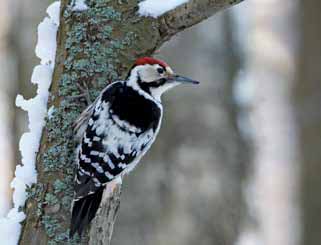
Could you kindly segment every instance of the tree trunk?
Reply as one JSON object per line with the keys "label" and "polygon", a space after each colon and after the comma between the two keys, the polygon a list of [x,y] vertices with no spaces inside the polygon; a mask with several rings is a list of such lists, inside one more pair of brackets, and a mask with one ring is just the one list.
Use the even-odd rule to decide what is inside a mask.
{"label": "tree trunk", "polygon": [[244,239],[241,244],[247,244],[251,243],[248,239],[256,239],[255,244],[276,245],[294,245],[298,244],[297,226],[298,222],[297,205],[297,147],[295,139],[295,125],[290,93],[294,80],[295,64],[296,24],[294,16],[296,5],[292,0],[286,0],[281,2],[271,1],[253,0],[246,9],[247,15],[251,17],[248,28],[249,32],[247,37],[242,34],[242,38],[247,38],[246,43],[248,51],[245,58],[245,67],[241,85],[244,91],[249,91],[246,100],[247,112],[251,127],[252,152],[253,156],[251,169],[253,173],[249,181],[248,204],[255,220],[241,238]]}
{"label": "tree trunk", "polygon": [[16,88],[15,74],[14,70],[15,66],[16,58],[12,53],[12,49],[9,38],[12,25],[12,16],[9,15],[10,1],[0,1],[0,57],[1,75],[0,84],[1,88],[0,95],[0,116],[1,120],[0,129],[0,163],[1,167],[0,180],[0,218],[4,216],[8,211],[12,204],[11,195],[12,197],[12,190],[9,185],[13,175],[13,170],[15,166],[14,162],[13,141],[14,141],[13,132],[14,112],[14,107],[10,98]]}
{"label": "tree trunk", "polygon": [[320,24],[321,18],[320,14],[321,2],[314,0],[301,1],[300,16],[302,17],[301,28],[301,43],[299,55],[298,70],[296,85],[294,89],[294,102],[297,113],[297,118],[299,133],[299,141],[301,152],[301,185],[302,224],[303,231],[301,244],[310,245],[320,244],[321,238],[320,228],[321,226],[321,198],[320,193],[321,179],[320,175],[321,167],[321,153],[320,149],[321,143],[321,139],[320,135],[321,129],[321,71],[320,67],[321,61],[321,48],[320,37],[321,39]]}
{"label": "tree trunk", "polygon": [[[70,212],[70,206],[73,195],[72,187],[75,141],[73,143],[71,125],[85,106],[81,101],[71,100],[68,96],[79,95],[77,83],[83,86],[88,85],[92,101],[97,96],[100,90],[113,80],[125,77],[128,70],[136,58],[145,55],[150,55],[163,43],[178,32],[203,20],[218,11],[241,1],[219,0],[193,0],[158,18],[145,18],[137,15],[137,7],[138,1],[96,0],[86,0],[89,9],[79,12],[73,12],[69,0],[62,0],[61,7],[60,27],[58,32],[56,60],[49,100],[48,107],[54,107],[52,117],[48,119],[42,135],[41,144],[37,158],[38,182],[29,189],[29,197],[25,209],[27,215],[19,243],[24,245],[45,244],[79,244],[78,239],[68,240]],[[90,244],[110,244],[113,225],[119,206],[120,190],[119,188],[109,202],[104,203],[98,217],[96,219],[89,234],[85,234],[81,243],[87,244],[88,239]]]}

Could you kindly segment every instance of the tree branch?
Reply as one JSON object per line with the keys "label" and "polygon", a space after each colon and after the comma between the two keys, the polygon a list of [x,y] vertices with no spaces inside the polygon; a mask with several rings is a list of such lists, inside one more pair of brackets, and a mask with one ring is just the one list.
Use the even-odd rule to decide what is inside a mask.
{"label": "tree branch", "polygon": [[[107,83],[126,76],[129,68],[137,57],[152,54],[155,50],[176,33],[205,19],[218,11],[242,1],[220,0],[193,0],[165,14],[157,19],[137,16],[138,0],[133,0],[122,3],[118,0],[87,0],[88,10],[77,12],[73,11],[69,0],[61,0],[60,25],[58,35],[56,61],[50,93],[48,108],[52,106],[56,109],[49,120],[48,119],[42,135],[41,144],[37,158],[38,181],[30,191],[30,197],[27,202],[25,209],[27,215],[20,239],[20,245],[54,244],[81,244],[76,239],[72,240],[68,239],[72,193],[74,165],[74,153],[75,145],[72,139],[72,123],[86,105],[80,101],[69,101],[67,97],[80,95],[77,83],[87,84],[90,89],[92,101]],[[114,224],[119,206],[121,192],[119,187],[109,201],[103,203],[99,214],[93,222],[90,233],[83,237],[82,243],[87,244],[88,239],[90,245],[110,244]]]}
{"label": "tree branch", "polygon": [[102,203],[102,207],[99,211],[95,219],[93,220],[90,231],[90,236],[89,245],[109,245],[111,242],[112,234],[114,225],[119,208],[120,204],[121,187],[122,186],[118,185],[112,196]]}
{"label": "tree branch", "polygon": [[160,25],[159,29],[163,37],[169,38],[178,32],[192,26],[213,15],[217,12],[244,1],[245,0],[192,0],[180,6],[158,18]]}

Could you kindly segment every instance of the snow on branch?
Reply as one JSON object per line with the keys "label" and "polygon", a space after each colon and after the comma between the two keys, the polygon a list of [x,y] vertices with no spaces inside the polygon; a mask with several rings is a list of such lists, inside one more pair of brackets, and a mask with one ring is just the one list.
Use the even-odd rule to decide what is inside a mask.
{"label": "snow on branch", "polygon": [[145,17],[151,17],[156,19],[159,23],[159,27],[161,36],[165,41],[180,31],[185,29],[200,22],[205,19],[211,16],[217,12],[234,5],[245,0],[165,0],[142,0],[138,5],[138,14]]}
{"label": "snow on branch", "polygon": [[180,31],[198,23],[208,18],[218,12],[244,1],[245,0],[191,0],[186,3],[177,7],[173,10],[169,11],[159,18],[163,35],[170,37]]}
{"label": "snow on branch", "polygon": [[190,0],[169,0],[165,1],[161,0],[145,0],[139,3],[139,9],[138,13],[142,16],[150,16],[156,18],[161,15],[170,10],[174,9],[178,6],[189,1]]}
{"label": "snow on branch", "polygon": [[22,163],[16,167],[15,176],[10,186],[14,188],[13,197],[13,207],[8,213],[6,217],[0,219],[0,241],[5,242],[6,245],[15,245],[18,243],[21,227],[21,223],[25,218],[25,214],[19,208],[24,206],[27,196],[26,187],[36,182],[37,176],[35,165],[36,157],[39,147],[43,127],[45,124],[45,119],[47,112],[47,104],[52,75],[54,67],[56,48],[56,36],[59,24],[60,1],[57,1],[50,5],[47,10],[48,17],[45,17],[38,27],[38,40],[35,52],[40,59],[40,64],[35,67],[31,78],[31,82],[37,85],[37,95],[33,98],[26,100],[19,94],[16,99],[16,105],[24,110],[28,113],[29,123],[29,132],[24,133],[20,139],[19,146],[22,158]]}

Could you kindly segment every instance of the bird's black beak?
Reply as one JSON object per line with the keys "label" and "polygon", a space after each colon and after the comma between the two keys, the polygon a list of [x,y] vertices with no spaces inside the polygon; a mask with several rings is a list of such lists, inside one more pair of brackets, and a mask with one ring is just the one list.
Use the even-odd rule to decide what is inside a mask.
{"label": "bird's black beak", "polygon": [[200,82],[189,78],[187,77],[182,76],[178,75],[175,75],[168,77],[167,81],[170,82],[188,83],[193,84],[199,84]]}

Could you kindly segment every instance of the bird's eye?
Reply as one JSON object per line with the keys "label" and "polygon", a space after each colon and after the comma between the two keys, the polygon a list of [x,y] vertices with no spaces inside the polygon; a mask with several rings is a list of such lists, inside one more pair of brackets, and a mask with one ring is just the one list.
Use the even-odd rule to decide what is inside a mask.
{"label": "bird's eye", "polygon": [[164,69],[162,68],[157,68],[157,72],[160,74],[163,74],[164,73]]}

